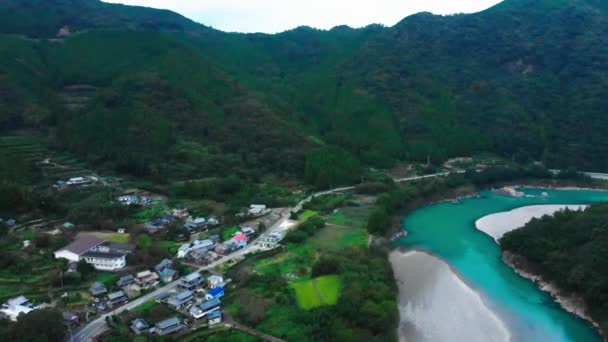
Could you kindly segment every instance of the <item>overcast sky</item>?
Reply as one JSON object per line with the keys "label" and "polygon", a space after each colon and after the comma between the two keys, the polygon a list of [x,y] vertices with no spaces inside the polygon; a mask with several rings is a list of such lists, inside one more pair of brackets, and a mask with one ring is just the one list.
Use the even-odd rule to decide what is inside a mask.
{"label": "overcast sky", "polygon": [[102,1],[167,9],[172,10],[203,24],[225,31],[276,33],[304,25],[322,29],[328,29],[338,25],[348,25],[352,27],[360,27],[375,23],[380,23],[388,26],[392,26],[405,17],[418,12],[426,11],[438,14],[445,14],[479,12],[502,1],[500,0],[104,0]]}

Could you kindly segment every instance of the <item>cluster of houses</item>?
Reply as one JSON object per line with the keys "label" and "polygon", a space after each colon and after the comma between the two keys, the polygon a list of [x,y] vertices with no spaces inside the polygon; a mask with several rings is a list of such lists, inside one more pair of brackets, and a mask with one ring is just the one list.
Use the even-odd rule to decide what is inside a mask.
{"label": "cluster of houses", "polygon": [[155,266],[154,271],[146,270],[134,274],[128,274],[121,276],[117,281],[115,286],[121,290],[110,293],[102,283],[96,281],[89,289],[89,293],[95,298],[94,306],[97,310],[102,311],[124,304],[131,298],[138,296],[143,291],[152,289],[158,286],[161,281],[167,283],[174,281],[178,278],[178,271],[173,268],[172,260],[165,259]]}
{"label": "cluster of houses", "polygon": [[216,217],[212,216],[208,218],[200,217],[191,217],[187,208],[181,205],[177,205],[172,211],[171,213],[145,223],[144,225],[150,233],[155,233],[166,228],[173,222],[180,219],[183,223],[183,227],[189,230],[194,230],[210,228],[220,225],[220,220]]}
{"label": "cluster of houses", "polygon": [[54,252],[55,258],[61,258],[66,259],[71,263],[75,264],[82,260],[92,265],[95,269],[103,271],[116,271],[126,267],[126,256],[134,251],[134,247],[130,245],[111,242],[100,239],[94,236],[85,235],[81,235],[74,241],[68,245]]}
{"label": "cluster of houses", "polygon": [[266,205],[260,204],[251,204],[249,208],[243,211],[236,215],[242,218],[248,217],[253,218],[263,216],[271,212],[269,208],[268,209]]}
{"label": "cluster of houses", "polygon": [[100,180],[96,177],[92,176],[82,176],[70,178],[66,180],[58,180],[54,183],[53,188],[58,189],[64,189],[72,187],[77,187],[94,184]]}
{"label": "cluster of houses", "polygon": [[[196,320],[205,318],[209,327],[222,322],[221,302],[220,299],[224,294],[224,280],[221,276],[215,275],[210,276],[205,280],[203,276],[198,272],[193,272],[180,279],[178,285],[178,292],[173,294],[167,293],[162,294],[156,297],[155,302],[165,304],[175,310]],[[158,322],[153,325],[142,318],[137,318],[131,321],[130,329],[137,335],[146,334],[156,334],[162,336],[177,332],[184,327],[183,322],[177,316],[173,316]],[[204,297],[200,298],[195,294],[204,293]],[[200,289],[201,286],[206,286],[206,290]]]}
{"label": "cluster of houses", "polygon": [[137,206],[146,206],[151,204],[152,200],[148,197],[144,196],[132,195],[123,195],[116,198],[119,203],[126,206],[136,205]]}
{"label": "cluster of houses", "polygon": [[245,227],[234,233],[232,237],[224,242],[220,242],[220,236],[217,234],[210,235],[207,239],[188,242],[179,247],[176,257],[179,258],[186,258],[191,261],[201,264],[207,264],[220,258],[221,258],[221,255],[226,255],[245,247],[250,239],[258,232],[250,227]]}

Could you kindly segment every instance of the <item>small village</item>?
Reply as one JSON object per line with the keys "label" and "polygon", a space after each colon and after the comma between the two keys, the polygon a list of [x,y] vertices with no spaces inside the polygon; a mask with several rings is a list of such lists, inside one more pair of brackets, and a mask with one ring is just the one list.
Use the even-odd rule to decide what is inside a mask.
{"label": "small village", "polygon": [[[72,337],[88,323],[99,317],[115,319],[119,307],[122,313],[117,316],[126,322],[134,335],[156,335],[163,336],[184,331],[216,326],[223,321],[222,304],[221,300],[231,281],[216,271],[218,266],[235,263],[246,255],[276,249],[294,222],[286,220],[290,213],[286,208],[273,209],[261,204],[253,204],[235,215],[233,220],[241,223],[227,228],[220,216],[191,215],[187,206],[180,204],[167,208],[161,196],[147,192],[139,192],[135,194],[123,194],[113,197],[114,201],[124,207],[137,208],[142,212],[153,205],[157,211],[153,218],[139,224],[142,233],[136,236],[143,240],[166,234],[168,229],[177,229],[180,233],[175,242],[168,245],[173,254],[163,259],[153,267],[147,268],[137,261],[137,253],[142,246],[129,237],[128,228],[116,228],[111,231],[83,231],[72,234],[78,227],[70,222],[58,222],[51,234],[73,236],[72,241],[51,253],[55,258],[66,266],[60,273],[61,288],[74,276],[81,277],[86,271],[98,275],[85,290],[68,290],[61,296],[65,301],[42,302],[32,301],[24,294],[9,299],[0,307],[0,315],[15,322],[20,315],[48,307],[63,308],[63,317]],[[92,187],[107,186],[95,176],[80,176],[54,182],[53,189],[58,192],[80,191]],[[151,318],[136,314],[139,308],[152,305],[163,307],[165,316]],[[3,222],[10,230],[25,227],[12,219]],[[34,242],[25,240],[22,248],[31,248]],[[74,340],[85,340],[92,336],[79,336]],[[65,286],[66,290],[73,287]]]}

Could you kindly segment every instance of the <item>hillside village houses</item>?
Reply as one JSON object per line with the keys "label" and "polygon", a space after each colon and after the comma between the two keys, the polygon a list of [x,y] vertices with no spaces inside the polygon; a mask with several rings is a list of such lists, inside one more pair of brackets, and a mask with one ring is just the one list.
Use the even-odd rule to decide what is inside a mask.
{"label": "hillside village houses", "polygon": [[284,232],[279,231],[275,231],[275,232],[266,233],[259,238],[257,242],[258,245],[265,249],[273,249],[277,247],[282,239],[283,239],[285,235]]}
{"label": "hillside village houses", "polygon": [[168,283],[174,280],[178,277],[178,272],[172,268],[173,264],[172,260],[167,259],[163,259],[159,264],[155,266],[155,270],[158,274],[160,278],[164,283]]}
{"label": "hillside village houses", "polygon": [[266,205],[255,204],[251,204],[248,213],[252,216],[259,216],[264,215],[270,212]]}
{"label": "hillside village houses", "polygon": [[177,258],[183,258],[187,257],[189,253],[197,251],[206,252],[210,251],[214,248],[215,244],[211,239],[207,239],[205,240],[197,240],[183,244],[178,250],[177,254]]}
{"label": "hillside village houses", "polygon": [[159,284],[159,278],[160,278],[158,274],[150,271],[151,270],[146,270],[136,274],[135,278],[135,282],[139,287],[142,290],[146,290],[155,287]]}
{"label": "hillside village houses", "polygon": [[208,288],[212,289],[224,283],[224,280],[222,276],[216,275],[212,275],[207,278],[207,284]]}
{"label": "hillside village houses", "polygon": [[15,298],[10,299],[0,307],[0,315],[4,316],[12,321],[17,321],[18,316],[22,314],[26,314],[36,309],[33,304],[29,302],[27,298],[23,296],[20,296]]}
{"label": "hillside village houses", "polygon": [[184,277],[180,279],[179,283],[179,287],[185,290],[192,290],[202,284],[204,279],[203,279],[202,275],[198,272],[193,272]]}
{"label": "hillside village houses", "polygon": [[144,196],[130,195],[124,195],[116,198],[118,202],[126,206],[134,205],[138,205],[145,206],[151,204],[152,202],[150,198]]}
{"label": "hillside village houses", "polygon": [[183,328],[183,327],[180,320],[176,317],[172,317],[170,318],[162,321],[155,324],[154,330],[158,335],[162,336],[170,334],[178,331]]}
{"label": "hillside village houses", "polygon": [[76,263],[83,260],[90,264],[97,270],[110,271],[120,270],[126,266],[126,255],[133,251],[133,247],[128,245],[114,243],[103,240],[93,236],[84,235],[86,236],[79,236],[75,241],[54,253],[56,259],[60,258],[67,259],[69,262]]}
{"label": "hillside village houses", "polygon": [[185,219],[190,216],[189,215],[188,209],[185,206],[181,205],[176,205],[176,206],[172,211],[172,215],[177,218],[180,219]]}

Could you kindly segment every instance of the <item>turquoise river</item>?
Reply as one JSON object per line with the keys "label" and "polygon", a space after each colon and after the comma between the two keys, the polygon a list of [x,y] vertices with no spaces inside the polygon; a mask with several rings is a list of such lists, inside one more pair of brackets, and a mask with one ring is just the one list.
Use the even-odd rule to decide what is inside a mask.
{"label": "turquoise river", "polygon": [[[574,341],[578,342],[601,341],[600,336],[589,323],[564,310],[546,293],[538,289],[534,283],[519,276],[512,269],[502,262],[500,249],[493,239],[475,228],[475,221],[484,216],[530,205],[555,204],[589,204],[603,202],[608,202],[608,192],[587,190],[570,190],[518,189],[526,193],[526,197],[509,197],[496,194],[490,191],[483,191],[476,197],[463,199],[456,203],[444,202],[428,206],[415,211],[403,219],[403,226],[409,234],[398,242],[407,249],[423,250],[446,261],[461,278],[479,294],[488,307],[494,311],[507,326],[514,341]],[[549,197],[541,197],[542,192],[547,192]]]}

